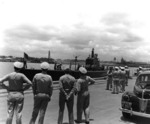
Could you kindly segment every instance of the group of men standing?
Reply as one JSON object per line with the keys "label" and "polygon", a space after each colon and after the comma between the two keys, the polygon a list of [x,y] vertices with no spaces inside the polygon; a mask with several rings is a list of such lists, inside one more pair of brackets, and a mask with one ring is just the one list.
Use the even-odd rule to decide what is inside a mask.
{"label": "group of men standing", "polygon": [[[7,107],[8,109],[6,124],[12,124],[12,121],[14,113],[16,114],[16,124],[22,124],[22,112],[24,101],[24,91],[28,89],[32,86],[33,92],[34,102],[32,114],[29,124],[35,124],[36,119],[39,113],[39,117],[38,124],[42,124],[44,123],[44,119],[47,107],[53,93],[53,81],[51,76],[47,74],[47,72],[49,68],[49,64],[46,62],[41,63],[41,68],[42,72],[36,74],[33,78],[32,83],[24,74],[20,73],[21,68],[22,70],[23,64],[20,62],[15,62],[14,65],[14,72],[11,73],[7,75],[0,79],[0,85],[8,91],[7,103]],[[62,124],[63,122],[63,116],[64,112],[65,104],[67,105],[69,120],[69,124],[74,124],[73,105],[74,107],[74,95],[77,95],[77,118],[76,123],[82,123],[82,114],[84,111],[85,119],[85,124],[89,124],[89,114],[90,94],[88,88],[89,85],[95,83],[95,80],[90,77],[86,75],[87,71],[84,67],[80,67],[79,70],[80,74],[80,78],[76,80],[73,76],[71,76],[69,68],[68,70],[67,68],[64,75],[60,77],[59,82],[59,105],[58,124]],[[8,81],[8,85],[5,84],[5,81]]]}
{"label": "group of men standing", "polygon": [[128,81],[130,73],[130,69],[129,71],[128,66],[123,67],[119,67],[115,66],[117,67],[112,68],[114,67],[109,67],[109,69],[107,73],[107,81],[106,90],[111,90],[113,94],[117,94],[125,91],[125,86],[128,86]]}

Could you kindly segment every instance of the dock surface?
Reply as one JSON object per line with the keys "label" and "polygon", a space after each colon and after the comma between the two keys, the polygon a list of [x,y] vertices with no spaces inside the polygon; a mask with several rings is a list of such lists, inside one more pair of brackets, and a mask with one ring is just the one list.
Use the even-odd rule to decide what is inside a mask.
{"label": "dock surface", "polygon": [[[89,88],[91,96],[90,101],[90,124],[149,124],[150,120],[146,118],[136,117],[131,118],[133,119],[128,120],[122,117],[122,114],[119,108],[121,105],[121,97],[122,93],[118,94],[112,94],[111,91],[107,90],[105,90],[106,86],[106,80],[98,80],[97,79],[96,84],[90,86]],[[46,113],[45,117],[44,124],[57,124],[58,112],[58,94],[59,92],[57,88],[56,88],[53,93],[51,100],[49,103]],[[22,120],[23,124],[29,124],[30,119],[31,117],[33,106],[33,96],[31,92],[29,92],[25,94],[24,108],[23,109],[22,116]],[[6,119],[7,115],[6,111],[7,109],[6,95],[2,95],[2,93],[0,93],[1,94],[0,99],[0,124],[5,124]],[[129,86],[126,87],[126,90],[131,90],[132,92],[136,77],[131,78],[133,79],[129,79]],[[68,115],[67,108],[65,108],[64,115],[64,119],[63,124],[69,124],[68,121]],[[76,99],[77,97],[75,95],[74,112],[74,117],[76,120]],[[16,124],[15,120],[15,116],[14,115],[13,124]],[[84,116],[83,114],[83,118],[84,120]]]}

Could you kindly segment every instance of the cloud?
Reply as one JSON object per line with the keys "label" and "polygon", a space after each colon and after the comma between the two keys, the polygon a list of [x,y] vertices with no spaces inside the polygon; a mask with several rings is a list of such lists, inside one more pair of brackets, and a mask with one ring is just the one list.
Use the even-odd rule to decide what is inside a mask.
{"label": "cloud", "polygon": [[131,25],[131,24],[127,19],[128,15],[127,17],[127,14],[123,13],[109,13],[105,15],[104,15],[102,19],[101,18],[101,22],[105,24],[105,25],[112,26],[126,27],[130,27]]}
{"label": "cloud", "polygon": [[[138,35],[131,30],[135,27],[132,27],[132,23],[128,19],[126,14],[120,13],[111,13],[106,15],[99,21],[99,25],[97,27],[85,24],[86,23],[79,22],[75,24],[67,26],[68,25],[58,26],[60,27],[49,25],[40,26],[36,25],[22,24],[13,28],[8,28],[10,29],[5,30],[4,40],[6,43],[6,47],[7,53],[12,53],[16,54],[20,53],[16,51],[19,51],[21,52],[25,51],[30,54],[34,56],[47,56],[47,53],[50,49],[52,54],[53,53],[54,58],[69,58],[73,56],[75,54],[82,55],[83,58],[86,58],[89,54],[92,48],[95,48],[96,52],[101,55],[98,56],[104,60],[106,60],[117,56],[119,56],[117,57],[130,55],[130,52],[135,50],[138,46],[140,42],[143,42],[143,38]],[[127,50],[129,49],[130,51]]]}
{"label": "cloud", "polygon": [[125,37],[122,41],[125,42],[137,42],[142,41],[144,40],[140,37],[136,35],[129,32],[126,32]]}
{"label": "cloud", "polygon": [[19,26],[5,31],[6,38],[10,39],[11,40],[16,39],[31,40],[46,41],[50,40],[51,38],[56,37],[55,28],[53,27],[52,26],[50,31],[49,29],[51,28],[45,28],[41,27],[39,28],[34,26],[28,25],[21,25]]}
{"label": "cloud", "polygon": [[116,36],[117,39],[115,40],[118,40],[122,42],[143,42],[143,38],[138,35],[133,33],[132,31],[131,33],[131,30],[123,28],[111,28],[106,30],[109,31],[107,32],[114,34],[112,35]]}
{"label": "cloud", "polygon": [[[55,45],[59,46],[58,43],[59,42],[52,42],[57,38],[59,37],[58,34],[57,28],[56,28],[52,26],[45,26],[41,27],[28,25],[27,24],[25,25],[20,25],[16,27],[5,30],[4,34],[5,48],[5,53],[12,54],[10,53],[14,53],[16,55],[20,53],[21,52],[25,52],[23,51],[29,52],[35,54],[35,56],[43,56],[53,45],[55,48]],[[40,51],[42,52],[39,52]]]}
{"label": "cloud", "polygon": [[[131,25],[133,25],[132,21],[128,20],[128,16],[126,14],[122,13],[108,13],[110,14],[106,14],[101,20],[101,21],[106,27],[105,31],[108,33],[106,33],[108,41],[110,39],[111,39],[115,41],[126,42],[136,42],[143,41],[143,37],[142,39],[141,37],[137,35],[132,32],[133,26]],[[112,35],[107,35],[110,34]]]}
{"label": "cloud", "polygon": [[64,32],[66,33],[60,37],[62,37],[61,40],[63,44],[66,44],[70,47],[77,49],[83,49],[87,47],[89,47],[89,43],[90,41],[95,39],[96,35],[93,33],[96,33],[87,27],[81,28],[74,27],[75,29],[68,32]]}

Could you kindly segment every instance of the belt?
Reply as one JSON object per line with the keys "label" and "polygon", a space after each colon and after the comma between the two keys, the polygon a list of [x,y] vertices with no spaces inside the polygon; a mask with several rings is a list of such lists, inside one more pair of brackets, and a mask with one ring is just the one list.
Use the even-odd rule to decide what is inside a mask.
{"label": "belt", "polygon": [[72,90],[70,89],[63,89],[67,92],[70,92]]}
{"label": "belt", "polygon": [[45,94],[50,95],[48,93],[36,92],[36,94]]}
{"label": "belt", "polygon": [[10,92],[23,92],[23,90],[7,90]]}
{"label": "belt", "polygon": [[71,89],[64,89],[65,91],[69,91]]}
{"label": "belt", "polygon": [[113,78],[113,80],[119,80],[121,78]]}

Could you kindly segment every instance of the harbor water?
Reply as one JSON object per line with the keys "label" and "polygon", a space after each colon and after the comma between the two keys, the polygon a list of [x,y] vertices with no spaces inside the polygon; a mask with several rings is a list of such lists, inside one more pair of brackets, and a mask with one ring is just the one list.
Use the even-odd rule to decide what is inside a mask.
{"label": "harbor water", "polygon": [[[13,62],[0,62],[0,78],[5,75],[14,71],[13,64]],[[27,63],[27,69],[40,69],[40,63]],[[53,70],[54,68],[54,64],[50,64],[50,68],[48,69]],[[62,67],[63,70],[66,66],[69,67],[69,65],[65,64],[63,64]]]}
{"label": "harbor water", "polygon": [[[14,71],[13,66],[13,62],[0,62],[0,78],[5,75]],[[30,69],[40,69],[40,63],[27,63],[27,68]],[[133,67],[129,67],[130,71],[130,76],[134,76],[135,71],[136,73],[137,68]],[[67,64],[62,64],[62,69],[67,68],[65,67],[69,67],[69,65]],[[54,64],[50,64],[50,69],[53,70],[54,68]],[[74,66],[72,65],[71,69],[74,70]]]}

